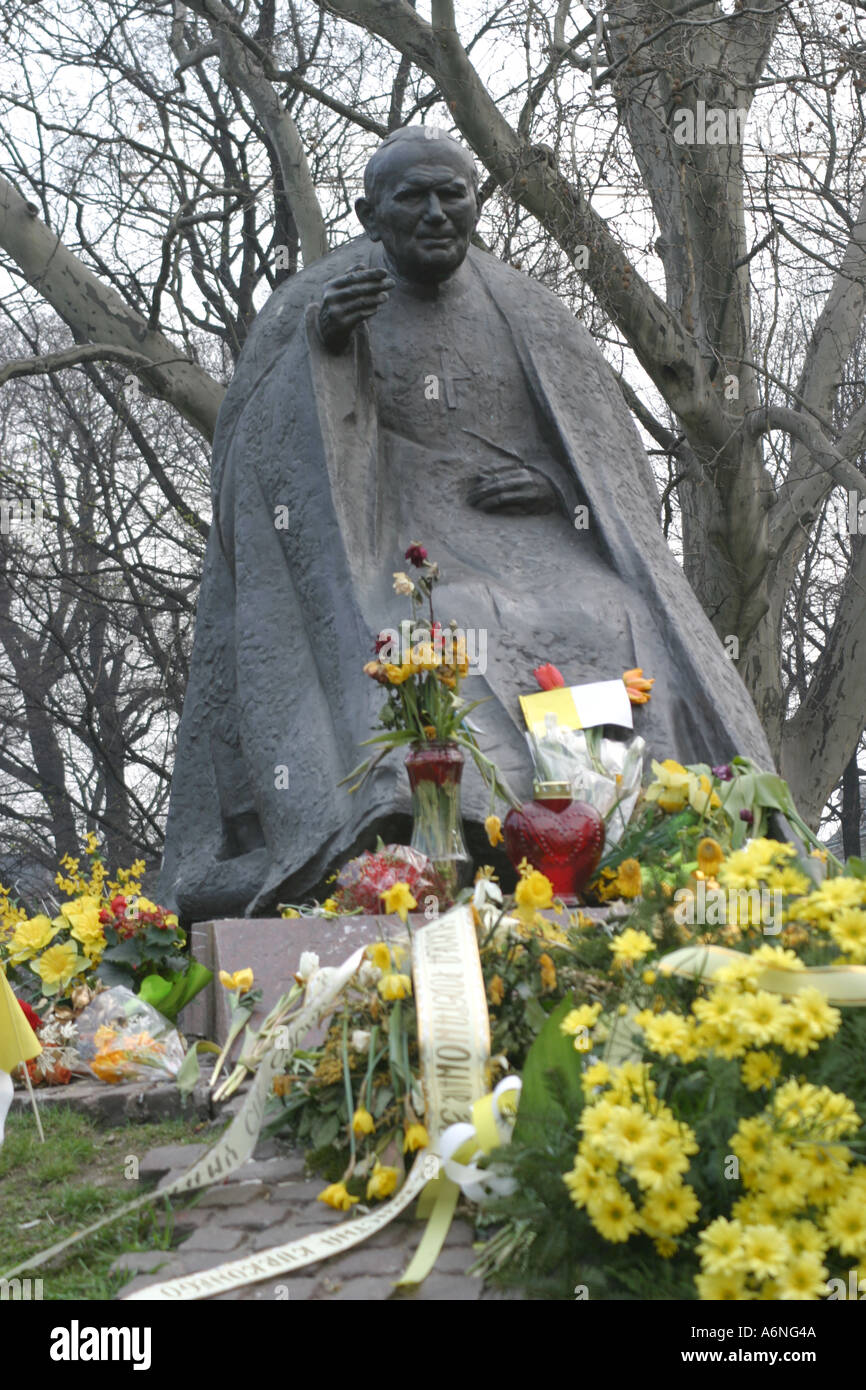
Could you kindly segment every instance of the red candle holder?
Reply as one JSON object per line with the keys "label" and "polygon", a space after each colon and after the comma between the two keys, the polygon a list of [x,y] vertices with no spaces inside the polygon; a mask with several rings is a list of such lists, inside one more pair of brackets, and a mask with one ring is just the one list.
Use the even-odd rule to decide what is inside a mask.
{"label": "red candle holder", "polygon": [[505,846],[511,862],[516,869],[524,859],[551,881],[555,896],[568,906],[577,905],[579,893],[594,876],[603,852],[605,836],[604,821],[599,812],[587,803],[573,800],[570,784],[566,782],[537,782],[534,786],[534,799],[507,813],[503,827]]}

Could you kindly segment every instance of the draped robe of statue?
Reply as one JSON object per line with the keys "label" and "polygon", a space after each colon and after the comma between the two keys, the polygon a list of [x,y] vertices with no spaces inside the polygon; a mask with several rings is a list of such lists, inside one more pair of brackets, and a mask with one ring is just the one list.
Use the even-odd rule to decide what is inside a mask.
{"label": "draped robe of statue", "polygon": [[[772,759],[751,700],[661,535],[650,466],[613,377],[588,334],[556,297],[538,283],[473,247],[457,274],[434,294],[398,282],[388,301],[337,356],[326,351],[317,332],[317,311],[324,285],[356,264],[384,265],[382,246],[362,236],[279,286],[255,322],[220,413],[214,448],[214,522],[206,556],[189,686],[180,725],[160,893],[187,917],[264,913],[278,901],[300,901],[351,855],[383,838],[408,841],[410,803],[402,750],[388,755],[358,793],[337,785],[362,759],[386,692],[362,671],[378,632],[409,615],[408,604],[391,589],[407,545],[419,540],[441,567],[436,617],[486,634],[486,656],[462,686],[467,699],[492,696],[474,715],[481,745],[520,795],[530,796],[532,772],[517,695],[534,690],[533,666],[552,660],[569,684],[615,678],[636,665],[657,678],[651,701],[635,711],[635,729],[646,737],[652,757],[719,763],[740,752],[771,768]],[[537,516],[483,512],[466,501],[473,478],[518,460],[547,477],[550,508]],[[477,833],[489,809],[489,793],[467,759],[463,808],[471,840],[486,861]]]}

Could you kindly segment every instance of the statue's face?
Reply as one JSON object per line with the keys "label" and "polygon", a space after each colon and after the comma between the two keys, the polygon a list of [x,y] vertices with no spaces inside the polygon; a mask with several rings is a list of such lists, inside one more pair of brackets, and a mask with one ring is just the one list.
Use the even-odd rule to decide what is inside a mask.
{"label": "statue's face", "polygon": [[356,208],[370,238],[381,241],[392,266],[404,278],[420,282],[442,281],[455,272],[464,259],[479,214],[468,161],[458,152],[432,143],[427,151],[407,150],[396,147],[378,173],[373,200],[359,199]]}

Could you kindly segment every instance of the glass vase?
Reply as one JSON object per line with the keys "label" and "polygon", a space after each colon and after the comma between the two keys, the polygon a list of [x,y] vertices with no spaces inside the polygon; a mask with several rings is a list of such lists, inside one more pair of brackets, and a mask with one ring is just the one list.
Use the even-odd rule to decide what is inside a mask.
{"label": "glass vase", "polygon": [[464,763],[463,753],[457,745],[449,742],[431,743],[413,745],[405,760],[412,796],[413,824],[411,847],[426,855],[435,867],[445,895],[452,903],[459,890],[470,883],[472,875],[472,863],[464,840],[461,807],[461,781]]}

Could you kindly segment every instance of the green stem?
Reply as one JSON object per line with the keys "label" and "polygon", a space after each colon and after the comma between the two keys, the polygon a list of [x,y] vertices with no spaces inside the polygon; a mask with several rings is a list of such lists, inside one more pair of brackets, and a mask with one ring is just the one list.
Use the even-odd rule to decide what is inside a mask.
{"label": "green stem", "polygon": [[344,1012],[343,1018],[342,1043],[343,1068],[348,1117],[348,1128],[351,1160],[350,1171],[354,1166],[356,1155],[356,1145],[353,1124],[354,1105],[348,1055],[348,1014]]}

